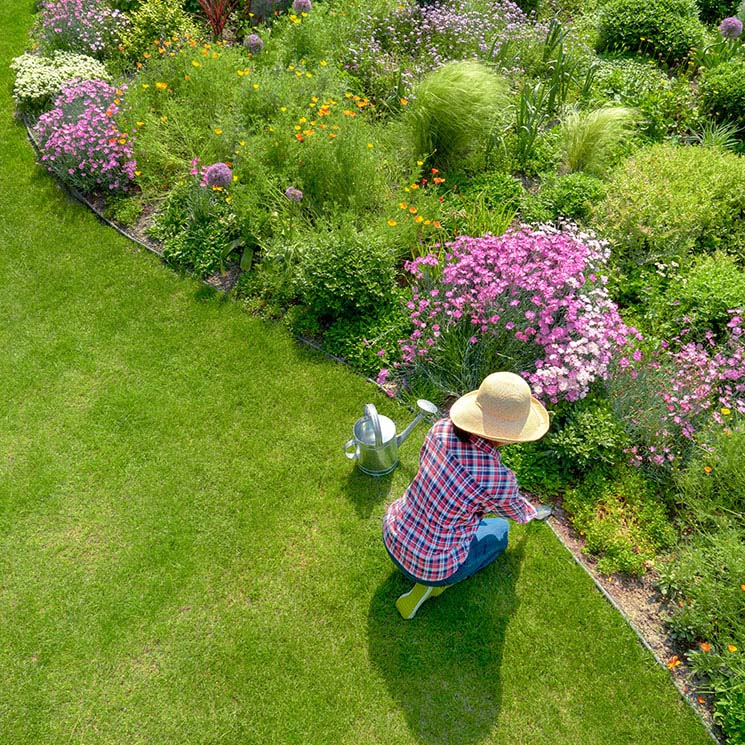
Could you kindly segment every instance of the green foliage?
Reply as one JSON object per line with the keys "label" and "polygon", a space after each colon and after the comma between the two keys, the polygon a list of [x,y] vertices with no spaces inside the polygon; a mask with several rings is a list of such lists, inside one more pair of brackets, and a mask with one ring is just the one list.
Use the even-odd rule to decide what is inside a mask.
{"label": "green foliage", "polygon": [[106,205],[106,215],[119,224],[125,227],[129,227],[135,224],[138,220],[143,212],[144,206],[143,200],[135,196],[122,196],[116,195],[109,198]]}
{"label": "green foliage", "polygon": [[310,316],[323,323],[329,323],[337,319],[366,315],[376,316],[382,308],[391,302],[394,285],[394,257],[390,247],[374,234],[358,233],[349,223],[322,233],[320,229],[302,239],[305,244],[301,250],[296,281],[299,298]]}
{"label": "green foliage", "polygon": [[662,594],[670,600],[668,625],[676,638],[690,643],[705,641],[712,644],[733,643],[741,648],[745,647],[745,593],[740,589],[745,573],[745,533],[741,527],[731,527],[712,534],[696,534],[678,550],[674,559],[660,568],[659,586]]}
{"label": "green foliage", "polygon": [[555,452],[564,469],[574,477],[582,476],[592,469],[609,469],[624,461],[625,457],[623,452],[628,443],[628,438],[621,424],[615,416],[606,400],[587,398],[572,406],[567,418],[558,430],[549,432],[546,438],[546,446]]}
{"label": "green foliage", "polygon": [[205,277],[224,268],[229,255],[241,248],[240,225],[226,202],[222,192],[214,192],[193,180],[182,184],[171,190],[151,230],[152,235],[163,242],[163,258],[177,268],[193,272],[197,277]]}
{"label": "green foliage", "polygon": [[703,37],[704,29],[698,18],[698,11],[695,0],[609,0],[600,6],[598,13],[599,35],[597,43],[597,51],[616,51],[633,54],[638,52],[653,57],[663,64],[672,66],[685,64],[692,51],[697,47]]}
{"label": "green foliage", "polygon": [[567,490],[563,505],[572,518],[575,527],[586,539],[585,552],[599,556],[597,568],[604,573],[622,572],[637,575],[643,574],[650,562],[654,561],[660,551],[670,547],[675,539],[675,534],[664,508],[654,495],[648,482],[637,471],[630,468],[620,468],[614,480],[609,480],[606,473],[594,471],[576,488]]}
{"label": "green foliage", "polygon": [[238,87],[252,87],[251,79],[236,75],[236,70],[245,68],[245,60],[238,49],[221,48],[203,56],[200,47],[192,48],[188,45],[173,53],[151,60],[138,74],[127,92],[127,107],[122,119],[122,128],[136,130],[135,154],[141,175],[137,180],[145,192],[156,190],[188,170],[190,161],[198,156],[204,166],[219,161],[233,161],[235,154],[235,144],[239,137],[233,124],[232,100]]}
{"label": "green foliage", "polygon": [[718,122],[732,124],[739,128],[741,138],[745,132],[745,59],[733,59],[706,70],[702,73],[699,85],[700,102],[702,111]]}
{"label": "green foliage", "polygon": [[140,6],[131,13],[131,26],[123,36],[122,41],[123,53],[128,60],[134,61],[142,58],[145,53],[154,53],[154,42],[170,41],[173,36],[197,38],[197,28],[191,18],[183,9],[181,3],[170,0],[143,0]]}
{"label": "green foliage", "polygon": [[521,203],[520,212],[523,221],[529,223],[556,221],[562,218],[581,223],[588,220],[595,205],[604,198],[606,191],[605,183],[600,179],[587,173],[578,172],[563,175],[551,174],[544,175],[541,181],[539,190],[534,193],[525,193]]}
{"label": "green foliage", "polygon": [[620,156],[620,147],[630,136],[635,116],[633,111],[624,107],[607,107],[590,111],[572,110],[562,121],[560,138],[564,168],[569,172],[582,171],[602,178]]}
{"label": "green foliage", "polygon": [[636,273],[640,266],[673,261],[683,262],[688,255],[720,249],[742,260],[745,256],[745,222],[742,217],[745,206],[745,159],[719,149],[661,144],[639,151],[617,169],[609,185],[607,196],[596,210],[596,222],[616,247],[611,259],[628,273]]}
{"label": "green foliage", "polygon": [[465,201],[475,198],[482,198],[487,207],[493,209],[505,207],[506,208],[515,209],[519,207],[524,190],[520,180],[507,173],[500,171],[488,171],[479,174],[467,180],[459,190]]}
{"label": "green foliage", "polygon": [[[745,470],[742,465],[742,458],[745,451],[745,432],[734,425],[727,429],[717,428],[716,432],[706,441],[706,450],[701,451],[676,478],[676,484],[684,509],[683,516],[688,522],[695,523],[709,530],[718,526],[739,524],[742,528],[745,511]],[[725,421],[732,418],[737,413],[730,413],[723,416]]]}
{"label": "green foliage", "polygon": [[709,24],[718,24],[723,18],[735,15],[738,7],[738,0],[696,0],[699,11],[699,15],[702,22]]}
{"label": "green foliage", "polygon": [[675,280],[669,283],[665,291],[652,296],[649,300],[646,316],[647,322],[651,324],[655,333],[662,338],[672,338],[684,327],[690,330],[687,338],[702,340],[706,332],[713,332],[714,336],[721,341],[725,335],[726,325],[731,318],[728,309],[745,308],[745,272],[740,269],[732,256],[718,252],[710,256],[697,257],[686,271],[676,275]]}
{"label": "green foliage", "polygon": [[373,378],[380,371],[382,358],[386,356],[386,363],[390,365],[390,353],[397,350],[397,340],[408,333],[410,329],[410,320],[405,310],[405,299],[400,291],[391,295],[390,302],[382,306],[372,315],[339,318],[326,329],[323,338],[324,349],[335,356],[343,359],[351,368]]}
{"label": "green foliage", "polygon": [[595,69],[591,102],[595,106],[611,105],[628,107],[638,112],[638,133],[651,140],[660,141],[672,135],[680,136],[689,130],[696,111],[693,91],[687,78],[667,75],[664,71],[639,59],[599,59]]}
{"label": "green foliage", "polygon": [[447,63],[426,76],[414,89],[414,99],[408,111],[408,120],[415,154],[428,161],[430,165],[445,169],[469,151],[481,144],[485,145],[487,136],[497,116],[507,103],[505,82],[487,67],[474,61]]}

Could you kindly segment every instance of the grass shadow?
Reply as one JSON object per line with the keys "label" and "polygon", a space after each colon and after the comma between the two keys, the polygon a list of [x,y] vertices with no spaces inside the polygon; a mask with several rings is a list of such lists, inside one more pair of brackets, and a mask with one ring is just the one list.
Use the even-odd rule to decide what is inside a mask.
{"label": "grass shadow", "polygon": [[486,739],[500,716],[502,690],[501,675],[503,648],[507,627],[519,604],[515,589],[520,574],[526,536],[524,531],[521,538],[491,565],[473,577],[449,589],[441,596],[427,602],[412,621],[403,621],[394,606],[396,598],[411,585],[395,570],[377,590],[370,605],[368,621],[369,657],[384,680],[392,697],[402,710],[412,734],[422,743],[428,745],[472,745]]}

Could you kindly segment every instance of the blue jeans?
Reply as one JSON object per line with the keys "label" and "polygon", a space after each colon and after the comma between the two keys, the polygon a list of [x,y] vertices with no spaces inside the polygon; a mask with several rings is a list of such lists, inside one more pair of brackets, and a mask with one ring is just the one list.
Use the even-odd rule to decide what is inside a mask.
{"label": "blue jeans", "polygon": [[425,582],[408,573],[395,558],[388,552],[390,557],[393,562],[406,578],[414,582],[436,587],[447,586],[457,583],[471,576],[491,563],[507,549],[509,526],[508,522],[501,518],[482,518],[469,547],[469,552],[463,564],[450,576],[442,580]]}

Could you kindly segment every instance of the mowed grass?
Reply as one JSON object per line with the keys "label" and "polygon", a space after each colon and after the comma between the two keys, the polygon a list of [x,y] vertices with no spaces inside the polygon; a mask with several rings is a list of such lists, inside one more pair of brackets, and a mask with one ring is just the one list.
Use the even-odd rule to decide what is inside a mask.
{"label": "mowed grass", "polygon": [[392,603],[407,585],[392,569],[380,542],[380,521],[387,501],[400,494],[415,472],[423,426],[401,447],[401,467],[391,476],[377,481],[356,472],[341,451],[365,402],[373,401],[403,427],[411,415],[351,373],[298,345],[279,328],[262,323],[193,281],[179,278],[71,202],[35,164],[22,128],[11,120],[9,58],[22,52],[33,3],[8,0],[0,6],[0,117],[0,742],[12,745],[50,743],[358,743],[653,744],[707,743],[707,734],[670,681],[545,525],[516,526],[508,553],[478,576],[429,603],[412,623],[400,620]]}

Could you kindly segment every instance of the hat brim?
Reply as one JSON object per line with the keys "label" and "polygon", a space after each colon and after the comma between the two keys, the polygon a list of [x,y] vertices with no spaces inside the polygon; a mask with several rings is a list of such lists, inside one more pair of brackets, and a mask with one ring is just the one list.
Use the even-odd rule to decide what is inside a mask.
{"label": "hat brim", "polygon": [[512,422],[500,420],[497,416],[487,416],[476,401],[478,391],[472,391],[455,401],[450,410],[450,418],[456,426],[465,431],[490,440],[512,443],[526,442],[538,440],[546,434],[550,425],[548,412],[545,408],[535,397],[531,396],[531,406],[527,417],[519,422]]}

